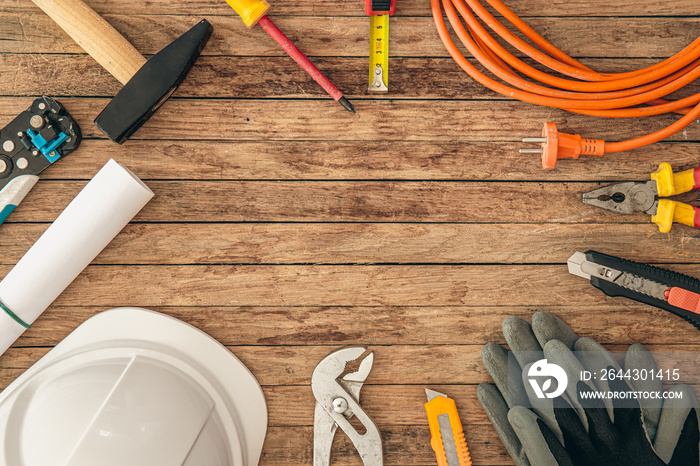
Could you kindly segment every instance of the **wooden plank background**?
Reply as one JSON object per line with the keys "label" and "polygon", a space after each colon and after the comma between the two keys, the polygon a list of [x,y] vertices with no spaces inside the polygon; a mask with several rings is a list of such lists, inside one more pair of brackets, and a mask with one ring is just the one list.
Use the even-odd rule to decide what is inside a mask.
{"label": "wooden plank background", "polygon": [[[400,0],[391,24],[390,94],[366,94],[368,22],[359,0],[275,0],[269,15],[353,101],[358,113],[352,116],[332,101],[258,28],[248,31],[222,0],[88,0],[144,54],[153,54],[204,16],[215,26],[214,35],[187,81],[135,138],[121,147],[105,140],[91,122],[119,85],[28,0],[0,0],[0,127],[42,93],[59,98],[80,123],[86,139],[79,151],[47,170],[36,187],[0,229],[0,272],[3,276],[110,156],[127,165],[154,190],[156,197],[0,360],[0,389],[4,387],[88,317],[114,306],[143,306],[169,314],[197,326],[222,342],[251,369],[263,386],[269,407],[269,427],[261,465],[311,464],[314,400],[309,385],[312,369],[330,350],[346,345],[366,345],[376,352],[375,365],[362,392],[362,403],[381,429],[387,465],[435,465],[423,408],[425,387],[436,388],[456,398],[476,465],[512,465],[476,399],[475,385],[490,378],[480,362],[480,346],[489,341],[503,342],[499,325],[508,314],[527,318],[536,310],[553,310],[579,332],[619,349],[638,341],[659,349],[699,349],[698,332],[689,324],[665,312],[622,299],[610,299],[567,271],[565,261],[574,251],[592,249],[670,268],[700,277],[700,233],[681,225],[662,235],[645,215],[618,216],[580,204],[580,193],[617,180],[643,180],[663,161],[680,170],[700,165],[700,123],[664,142],[629,153],[559,163],[556,170],[543,171],[537,158],[517,154],[520,137],[539,134],[543,121],[556,121],[562,130],[619,141],[664,127],[678,117],[663,116],[633,121],[596,119],[503,99],[472,81],[451,60],[438,39],[426,0]],[[696,0],[611,2],[600,0],[507,0],[507,4],[553,43],[595,69],[613,71],[639,69],[671,55],[695,39],[700,23]],[[361,464],[341,433],[334,449],[334,464]],[[696,82],[681,95],[700,91]]]}

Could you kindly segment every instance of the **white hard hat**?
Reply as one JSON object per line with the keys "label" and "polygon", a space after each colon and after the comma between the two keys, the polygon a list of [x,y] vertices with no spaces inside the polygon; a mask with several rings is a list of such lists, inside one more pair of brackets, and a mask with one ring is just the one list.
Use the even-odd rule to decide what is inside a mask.
{"label": "white hard hat", "polygon": [[248,369],[225,347],[201,331],[181,321],[155,312],[133,308],[119,308],[101,313],[87,320],[3,391],[0,395],[0,465],[7,466],[253,466],[258,463],[267,426],[267,411],[262,389]]}

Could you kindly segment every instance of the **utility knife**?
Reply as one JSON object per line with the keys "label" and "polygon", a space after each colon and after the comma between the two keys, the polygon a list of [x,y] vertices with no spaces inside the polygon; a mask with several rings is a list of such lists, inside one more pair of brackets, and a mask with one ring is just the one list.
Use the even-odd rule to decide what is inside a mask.
{"label": "utility knife", "polygon": [[666,310],[685,319],[700,330],[700,280],[662,268],[634,262],[593,251],[574,253],[567,261],[569,273],[588,279],[592,285],[612,297],[621,296]]}
{"label": "utility knife", "polygon": [[425,405],[431,436],[431,445],[436,455],[438,466],[472,466],[472,461],[459,416],[454,400],[443,394],[434,390],[426,389],[426,393],[428,401]]}
{"label": "utility knife", "polygon": [[50,97],[44,96],[36,99],[27,110],[21,113],[8,124],[0,130],[0,224],[4,221],[37,182],[39,173],[58,160],[78,148],[81,140],[81,133],[78,125],[62,105]]}

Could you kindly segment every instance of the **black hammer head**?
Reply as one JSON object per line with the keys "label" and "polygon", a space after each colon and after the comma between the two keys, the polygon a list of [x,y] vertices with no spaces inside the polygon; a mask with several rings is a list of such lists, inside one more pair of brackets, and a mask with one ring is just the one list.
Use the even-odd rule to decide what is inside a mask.
{"label": "black hammer head", "polygon": [[210,37],[212,28],[208,21],[203,20],[148,60],[95,119],[95,124],[112,140],[121,144],[149,119],[165,100],[171,96],[186,76]]}

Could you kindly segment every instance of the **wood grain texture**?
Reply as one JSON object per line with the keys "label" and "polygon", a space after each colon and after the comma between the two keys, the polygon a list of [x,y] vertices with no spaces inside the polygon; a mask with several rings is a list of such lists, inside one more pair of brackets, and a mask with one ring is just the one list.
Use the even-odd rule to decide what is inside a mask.
{"label": "wood grain texture", "polygon": [[[191,98],[212,98],[251,99],[273,98],[298,99],[326,97],[325,91],[289,57],[201,57],[177,91],[177,96]],[[101,67],[88,56],[71,54],[0,54],[0,88],[14,88],[14,95],[35,95],[38,91],[56,97],[63,95],[112,97],[122,87],[114,80],[106,77]],[[485,100],[502,99],[500,95],[485,91],[484,87],[470,78],[449,58],[414,58],[392,58],[391,73],[391,93],[371,95],[373,99],[428,99],[432,100],[463,99]],[[367,66],[367,57],[316,57],[314,63],[332,77],[334,83],[349,98],[367,98],[367,84],[359,78],[359,72]],[[648,67],[660,61],[645,59],[584,59],[583,63],[595,70],[609,72],[624,72]],[[700,83],[692,83],[677,94],[680,98],[700,91]],[[531,60],[525,60],[534,66]]]}
{"label": "wood grain texture", "polygon": [[[156,197],[133,219],[138,222],[367,222],[394,223],[408,222],[425,223],[588,223],[642,223],[650,234],[656,227],[648,224],[651,218],[643,213],[620,215],[581,202],[581,194],[601,186],[597,183],[429,182],[327,181],[214,181],[158,181],[148,182]],[[63,181],[47,180],[33,189],[7,222],[53,221],[85,185],[85,181]],[[699,231],[678,226],[691,237],[696,237]],[[695,199],[693,193],[678,198],[686,200]]]}
{"label": "wood grain texture", "polygon": [[[405,306],[264,306],[152,307],[157,311],[182,320],[206,332],[225,345],[267,346],[342,345],[482,345],[491,341],[506,345],[501,330],[501,323],[506,316],[514,315],[529,321],[536,310],[553,311],[572,326],[580,336],[592,337],[604,344],[624,342],[637,342],[667,347],[679,341],[697,342],[697,330],[685,321],[653,307],[617,298],[606,303],[598,302],[594,305],[568,305],[562,302],[538,306],[522,306],[515,301],[503,306],[436,306],[430,303],[417,303]],[[55,345],[85,320],[107,307],[66,306],[54,305],[18,340],[17,347],[47,347]]]}
{"label": "wood grain texture", "polygon": [[[654,0],[636,0],[632,2],[601,2],[597,0],[555,0],[551,1],[537,0],[508,0],[503,2],[521,16],[697,16],[697,6],[693,0],[676,0],[672,5]],[[221,0],[191,0],[185,3],[166,0],[150,0],[146,2],[139,0],[89,0],[89,5],[101,14],[113,14],[190,15],[194,12],[199,15],[222,15],[227,16],[232,14],[230,7]],[[290,16],[364,16],[364,8],[354,0],[276,0],[271,9],[271,14]],[[422,0],[404,0],[397,5],[396,16],[431,16],[429,3]],[[5,0],[0,5],[0,12],[38,11],[33,5],[25,0]]]}
{"label": "wood grain texture", "polygon": [[[212,335],[246,364],[264,387],[270,424],[260,465],[311,465],[314,401],[309,384],[314,366],[331,351],[347,345],[366,345],[376,352],[375,365],[361,394],[361,404],[381,428],[387,465],[435,465],[423,405],[427,386],[455,398],[476,465],[513,465],[476,399],[476,384],[490,380],[479,355],[486,342],[505,344],[500,325],[509,314],[529,320],[537,310],[553,311],[579,332],[619,351],[638,341],[655,350],[700,351],[699,331],[671,313],[620,298],[609,298],[585,281],[568,273],[565,261],[575,251],[593,249],[700,277],[700,230],[679,226],[662,235],[646,215],[620,216],[582,205],[580,193],[616,181],[643,181],[664,161],[678,171],[700,166],[700,122],[661,144],[610,156],[560,161],[556,170],[542,171],[539,158],[519,155],[521,137],[539,135],[543,121],[555,121],[561,130],[614,141],[642,135],[672,124],[677,115],[631,120],[602,120],[510,101],[481,87],[457,68],[438,39],[427,0],[401,0],[391,24],[391,93],[379,96],[366,95],[368,21],[358,0],[275,0],[270,11],[275,22],[351,100],[359,112],[353,116],[340,109],[258,28],[248,31],[223,0],[90,0],[86,1],[144,54],[152,55],[204,17],[212,22],[215,34],[180,89],[132,139],[122,146],[107,141],[91,122],[121,86],[28,0],[0,0],[0,127],[44,93],[59,99],[79,122],[85,137],[79,150],[42,173],[41,180],[0,229],[0,277],[6,273],[105,162],[112,157],[128,166],[155,191],[156,197],[0,359],[1,390],[89,317],[114,306],[142,306],[176,317]],[[506,4],[549,40],[596,70],[628,71],[650,66],[682,49],[698,36],[697,1],[505,0]],[[335,440],[332,465],[360,465],[360,461],[344,434]],[[699,81],[677,95],[700,92]],[[683,198],[697,204],[697,192]]]}
{"label": "wood grain texture", "polygon": [[[612,58],[618,57],[665,58],[683,49],[697,37],[697,19],[656,17],[644,18],[617,18],[612,25],[610,18],[557,18],[537,17],[528,19],[528,24],[551,42],[573,57],[589,57]],[[311,56],[343,57],[368,57],[367,40],[369,21],[367,17],[299,17],[270,15],[278,27],[293,40],[299,49]],[[0,28],[0,52],[29,53],[81,53],[81,49],[44,14],[4,13]],[[107,14],[103,17],[143,55],[155,54],[197,22],[197,17],[174,15],[119,15]],[[261,28],[246,29],[239,17],[233,15],[208,17],[214,29],[213,35],[202,53],[206,55],[282,57],[286,54]],[[439,38],[432,17],[411,17],[391,18],[390,55],[398,57],[449,57]],[[365,78],[364,67],[357,73]]]}
{"label": "wood grain texture", "polygon": [[[132,304],[145,307],[174,306],[409,306],[418,304],[426,306],[545,306],[554,304],[577,305],[593,305],[597,303],[615,303],[618,299],[606,297],[583,279],[568,274],[565,265],[478,265],[316,265],[264,265],[112,266],[90,265],[55,302],[56,305],[69,306],[93,305],[114,307]],[[697,265],[673,265],[673,270],[690,275],[697,271]],[[148,294],[144,293],[135,283],[148,283]],[[3,277],[11,267],[0,265]]]}
{"label": "wood grain texture", "polygon": [[[430,435],[428,427],[416,426],[385,429],[380,425],[385,452],[384,457],[384,465],[404,465],[408,464],[425,465],[435,465],[434,453],[430,447]],[[260,465],[306,465],[312,463],[312,427],[307,428],[279,429],[270,429],[266,440],[270,446],[265,449]],[[510,459],[502,446],[494,447],[490,444],[498,439],[489,426],[481,426],[466,435],[473,458],[479,458],[474,464],[490,465],[511,464]],[[340,433],[334,443],[332,456],[334,465],[361,465],[362,463],[354,448],[347,438]]]}
{"label": "wood grain texture", "polygon": [[[489,223],[493,222],[534,223],[647,223],[650,216],[640,213],[623,217],[580,202],[581,194],[600,186],[592,183],[543,183],[421,182],[337,182],[191,181],[150,181],[149,186],[155,194],[154,198],[133,220],[139,222],[410,222]],[[86,183],[82,181],[47,181],[35,187],[7,222],[46,221],[54,220]]]}
{"label": "wood grain texture", "polygon": [[[403,101],[359,100],[353,101],[358,113],[338,112],[338,106],[330,98],[315,100],[229,100],[172,98],[125,144],[138,144],[140,139],[159,140],[239,140],[256,141],[307,140],[362,141],[450,142],[519,141],[523,136],[540,134],[544,121],[557,121],[561,132],[580,132],[610,141],[621,140],[621,134],[640,135],[668,126],[678,119],[676,115],[663,115],[652,118],[613,120],[571,114],[563,110],[540,107],[521,102],[507,101],[482,102],[449,100],[438,105],[431,101]],[[81,125],[85,138],[104,137],[91,122],[107,103],[108,99],[66,98],[60,100]],[[26,108],[27,99],[0,97],[0,119],[8,121]],[[700,141],[700,123],[696,122],[666,140],[671,141]],[[557,168],[595,158],[590,156],[579,160],[572,159],[561,162]],[[542,163],[538,156],[521,157],[537,167]],[[625,153],[607,155],[614,158],[624,157]]]}
{"label": "wood grain texture", "polygon": [[[491,380],[481,360],[481,345],[463,345],[366,345],[375,355],[372,371],[366,380],[367,387],[375,385],[387,387],[383,390],[390,390],[392,386],[412,385],[424,388],[428,385],[472,385]],[[337,350],[340,346],[233,346],[228,348],[250,369],[262,386],[303,386],[308,389],[308,383],[317,364],[332,351]],[[11,348],[0,358],[0,368],[16,371],[26,370],[34,358],[47,353],[45,348],[34,348],[30,351],[24,348]],[[700,351],[700,345],[648,345],[651,351]],[[627,345],[607,345],[611,351],[626,351]],[[679,370],[693,370],[693,367],[679,366]],[[425,366],[431,366],[430,372],[425,370]]]}
{"label": "wood grain texture", "polygon": [[249,180],[318,180],[333,181],[337,180],[414,181],[426,180],[479,181],[600,181],[644,181],[656,170],[661,160],[671,163],[675,171],[689,169],[700,165],[700,155],[694,143],[677,142],[657,144],[615,156],[586,158],[576,161],[559,160],[559,169],[543,171],[537,160],[519,154],[520,142],[486,141],[445,142],[437,141],[207,141],[141,141],[118,146],[107,140],[83,140],[80,151],[63,162],[54,164],[41,174],[44,180],[88,180],[111,158],[116,158],[146,180]]}
{"label": "wood grain texture", "polygon": [[[361,223],[357,224],[301,223],[197,223],[184,225],[179,223],[129,224],[95,260],[96,264],[108,265],[269,264],[454,264],[477,263],[502,264],[540,264],[563,263],[576,251],[593,249],[643,263],[700,263],[699,232],[689,227],[675,226],[670,234],[662,234],[652,223],[632,224],[615,224],[613,234],[610,224],[463,224]],[[0,263],[10,265],[16,263],[46,229],[48,224],[6,223],[0,227]],[[623,237],[630,244],[620,244]]]}

